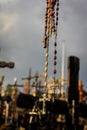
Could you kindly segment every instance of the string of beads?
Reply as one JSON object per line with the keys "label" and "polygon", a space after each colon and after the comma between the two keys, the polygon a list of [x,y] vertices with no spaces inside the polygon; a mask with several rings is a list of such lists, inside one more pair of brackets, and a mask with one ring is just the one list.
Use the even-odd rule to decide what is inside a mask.
{"label": "string of beads", "polygon": [[46,0],[46,7],[45,20],[45,24],[44,28],[45,28],[43,40],[43,46],[46,50],[46,54],[45,55],[46,59],[45,64],[45,82],[44,86],[47,87],[47,83],[48,71],[48,64],[49,50],[49,40],[52,35],[54,36],[54,68],[53,72],[54,74],[54,78],[55,80],[55,76],[57,72],[56,68],[57,62],[57,37],[58,23],[58,18],[59,4],[59,0]]}

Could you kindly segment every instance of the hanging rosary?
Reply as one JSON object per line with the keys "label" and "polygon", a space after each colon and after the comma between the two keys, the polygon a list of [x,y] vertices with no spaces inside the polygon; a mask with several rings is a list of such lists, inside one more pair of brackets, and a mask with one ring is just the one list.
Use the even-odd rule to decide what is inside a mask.
{"label": "hanging rosary", "polygon": [[57,62],[57,37],[58,23],[58,18],[59,4],[59,0],[46,0],[46,7],[45,20],[45,24],[44,29],[45,27],[43,42],[43,46],[46,50],[45,57],[46,57],[45,66],[45,82],[44,86],[46,89],[47,85],[48,70],[48,64],[49,50],[49,40],[52,35],[54,36],[54,68],[53,72],[54,76],[54,80],[55,80],[55,76],[57,72],[56,68]]}

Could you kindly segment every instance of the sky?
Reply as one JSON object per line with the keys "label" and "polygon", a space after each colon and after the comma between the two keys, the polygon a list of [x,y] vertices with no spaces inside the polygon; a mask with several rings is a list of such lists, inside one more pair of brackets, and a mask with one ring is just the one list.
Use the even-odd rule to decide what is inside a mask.
{"label": "sky", "polygon": [[[37,72],[40,74],[44,73],[45,61],[45,50],[43,47],[43,43],[42,43],[44,32],[44,25],[45,21],[44,20],[46,5],[46,1],[44,0],[0,0],[0,61],[10,62],[11,61],[15,63],[15,67],[12,69],[8,68],[8,67],[4,68],[0,68],[0,77],[4,75],[5,77],[3,85],[3,88],[5,88],[7,84],[11,84],[14,83],[14,79],[16,76],[18,84],[21,84],[25,82],[20,78],[28,76],[29,72],[29,68],[31,68],[31,74],[33,75]],[[61,56],[62,48],[62,42],[64,45],[64,76],[66,79],[68,74],[67,65],[67,58],[70,56],[75,56],[79,58],[80,60],[80,64],[79,77],[83,82],[85,89],[87,86],[87,62],[86,58],[87,54],[87,6],[87,0],[60,0],[59,13],[58,35],[57,45],[57,74],[56,76],[58,77],[61,70],[61,64],[62,54]],[[53,45],[52,40],[49,46],[49,66],[48,77],[52,77],[53,75]]]}

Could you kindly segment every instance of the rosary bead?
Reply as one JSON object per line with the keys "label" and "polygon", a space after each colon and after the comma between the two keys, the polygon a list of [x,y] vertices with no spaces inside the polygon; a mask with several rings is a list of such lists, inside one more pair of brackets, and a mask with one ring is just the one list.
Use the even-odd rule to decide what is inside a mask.
{"label": "rosary bead", "polygon": [[56,9],[58,12],[59,8],[59,7],[57,7]]}
{"label": "rosary bead", "polygon": [[56,17],[57,22],[58,21],[58,17]]}
{"label": "rosary bead", "polygon": [[45,74],[45,78],[47,78],[48,74],[46,72]]}
{"label": "rosary bead", "polygon": [[59,7],[59,1],[57,4],[57,7]]}
{"label": "rosary bead", "polygon": [[51,3],[50,8],[53,9],[53,4],[52,5]]}
{"label": "rosary bead", "polygon": [[57,54],[57,50],[54,50],[54,54]]}
{"label": "rosary bead", "polygon": [[45,64],[45,66],[48,66],[48,61],[46,61]]}
{"label": "rosary bead", "polygon": [[55,75],[57,71],[56,70],[55,68],[53,72],[54,72],[54,73]]}
{"label": "rosary bead", "polygon": [[58,12],[56,12],[56,16],[58,16]]}
{"label": "rosary bead", "polygon": [[51,11],[50,16],[53,16],[55,14],[52,12]]}
{"label": "rosary bead", "polygon": [[55,48],[57,45],[56,41],[54,44]]}
{"label": "rosary bead", "polygon": [[54,57],[54,60],[58,59],[57,58],[56,54]]}
{"label": "rosary bead", "polygon": [[54,65],[58,64],[56,63],[58,62],[54,61]]}
{"label": "rosary bead", "polygon": [[47,25],[45,25],[45,28],[47,28]]}
{"label": "rosary bead", "polygon": [[48,67],[45,67],[45,72],[49,71],[48,70]]}
{"label": "rosary bead", "polygon": [[56,22],[56,27],[58,24],[58,22]]}
{"label": "rosary bead", "polygon": [[49,54],[47,52],[46,54],[46,58],[48,58]]}

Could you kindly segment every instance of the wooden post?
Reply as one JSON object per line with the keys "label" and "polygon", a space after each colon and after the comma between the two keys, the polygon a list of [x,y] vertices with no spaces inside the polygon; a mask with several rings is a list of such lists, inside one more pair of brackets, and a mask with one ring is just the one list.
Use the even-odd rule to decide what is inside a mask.
{"label": "wooden post", "polygon": [[[70,119],[71,119],[70,121],[69,119],[69,125],[71,123],[72,126],[72,108],[73,107],[72,102],[75,101],[74,108],[75,109],[74,112],[74,127],[78,127],[78,111],[79,97],[78,85],[79,75],[79,58],[74,56],[70,56],[68,59],[68,76],[69,82],[68,86],[69,84],[68,89],[68,100],[70,113],[69,113],[71,117]],[[68,128],[71,129],[71,128],[72,127]],[[76,130],[78,129],[76,128],[75,128]]]}

